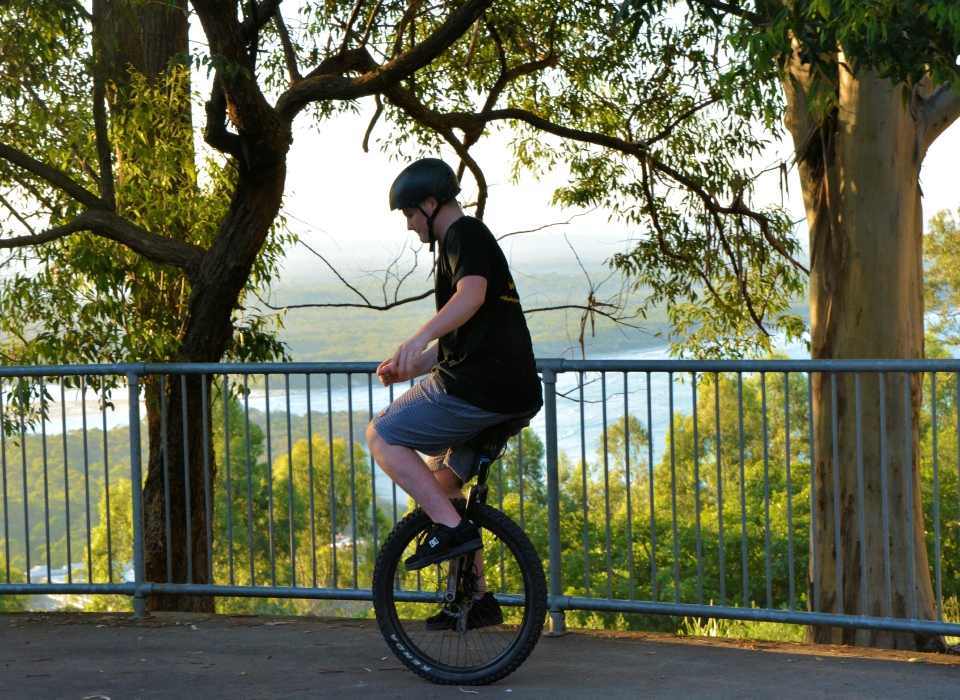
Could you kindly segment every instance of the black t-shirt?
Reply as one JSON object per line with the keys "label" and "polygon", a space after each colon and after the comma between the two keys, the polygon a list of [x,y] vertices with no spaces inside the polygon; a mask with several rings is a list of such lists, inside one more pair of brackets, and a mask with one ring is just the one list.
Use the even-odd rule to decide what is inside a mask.
{"label": "black t-shirt", "polygon": [[464,216],[452,223],[440,244],[436,273],[436,304],[438,312],[456,292],[458,282],[466,276],[480,276],[488,280],[484,304],[464,325],[439,339],[438,364],[432,372],[446,392],[484,410],[511,414],[538,410],[542,405],[541,385],[536,370],[531,339],[522,311],[518,294],[505,257],[492,233],[479,219]]}

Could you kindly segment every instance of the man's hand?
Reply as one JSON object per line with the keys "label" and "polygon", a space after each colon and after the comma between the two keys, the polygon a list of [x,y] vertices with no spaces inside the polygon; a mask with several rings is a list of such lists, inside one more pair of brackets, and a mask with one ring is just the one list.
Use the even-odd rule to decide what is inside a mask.
{"label": "man's hand", "polygon": [[394,369],[393,362],[393,358],[388,358],[381,363],[377,369],[377,374],[379,379],[384,386],[389,386],[402,380]]}
{"label": "man's hand", "polygon": [[[414,369],[409,372],[401,370],[396,355],[383,361],[377,368],[377,373],[381,383],[385,386],[426,374],[437,364],[437,347],[434,345],[418,356],[414,363]],[[398,356],[405,347],[413,349],[410,344],[413,339],[401,345],[397,352]]]}
{"label": "man's hand", "polygon": [[419,333],[400,345],[390,362],[400,380],[406,380],[420,375],[421,357],[426,349],[430,339],[424,339]]}

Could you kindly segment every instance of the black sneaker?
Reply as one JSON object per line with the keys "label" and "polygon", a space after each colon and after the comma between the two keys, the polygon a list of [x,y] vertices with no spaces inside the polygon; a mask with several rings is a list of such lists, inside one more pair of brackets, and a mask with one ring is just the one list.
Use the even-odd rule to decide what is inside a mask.
{"label": "black sneaker", "polygon": [[[470,630],[502,624],[503,618],[501,607],[493,594],[486,592],[480,599],[474,601],[468,613],[466,630]],[[432,616],[425,621],[425,628],[432,631],[443,630],[456,630],[459,618],[458,604],[447,604],[436,615]]]}
{"label": "black sneaker", "polygon": [[465,518],[454,529],[442,524],[436,524],[422,535],[418,542],[415,554],[405,560],[405,565],[407,571],[417,570],[438,562],[451,559],[479,549],[484,546],[478,529],[472,521]]}

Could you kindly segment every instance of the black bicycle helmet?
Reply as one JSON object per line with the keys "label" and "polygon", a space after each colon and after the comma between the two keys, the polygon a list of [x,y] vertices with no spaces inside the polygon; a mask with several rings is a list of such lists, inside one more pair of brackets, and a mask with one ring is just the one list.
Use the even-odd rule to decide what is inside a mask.
{"label": "black bicycle helmet", "polygon": [[[433,220],[443,205],[454,199],[461,190],[456,174],[450,166],[442,160],[434,158],[424,158],[409,165],[398,175],[391,187],[389,195],[391,211],[407,207],[418,207],[427,219],[430,250],[434,250]],[[428,197],[432,197],[439,203],[432,215],[427,215],[419,205]]]}

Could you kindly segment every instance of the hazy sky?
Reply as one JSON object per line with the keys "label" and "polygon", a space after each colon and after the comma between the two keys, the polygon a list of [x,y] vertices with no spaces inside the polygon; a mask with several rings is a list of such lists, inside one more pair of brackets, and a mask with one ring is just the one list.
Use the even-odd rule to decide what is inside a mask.
{"label": "hazy sky", "polygon": [[[370,153],[364,153],[360,146],[370,111],[357,116],[342,116],[324,125],[322,133],[310,128],[305,118],[298,121],[289,162],[285,207],[291,228],[347,272],[372,267],[389,257],[405,239],[413,240],[400,213],[388,211],[388,188],[404,164],[381,153],[375,139],[387,129],[382,123],[374,130]],[[550,206],[552,192],[567,179],[565,168],[552,172],[539,182],[525,174],[518,185],[510,183],[509,132],[500,132],[484,140],[471,150],[487,177],[490,193],[485,221],[497,235],[563,221],[583,212]],[[503,242],[505,251],[517,268],[542,271],[576,264],[563,236],[565,231],[583,259],[595,270],[610,254],[623,249],[632,231],[621,223],[607,221],[607,214],[599,211],[578,217],[566,226],[556,226],[539,233],[514,236]],[[925,221],[935,210],[960,207],[960,190],[956,164],[960,151],[960,124],[956,124],[941,137],[928,154],[922,173]],[[317,259],[301,250],[290,255],[285,265],[288,279],[318,274]],[[760,181],[755,204],[781,200],[778,174],[773,172]],[[804,218],[796,170],[790,173],[789,194],[785,202],[798,219]],[[753,165],[758,169],[792,155],[789,143],[775,143],[766,156]],[[475,199],[473,180],[466,176],[464,197],[468,202]],[[804,243],[808,236],[805,222],[798,227],[798,235]],[[449,149],[442,154],[452,165],[458,161]]]}

